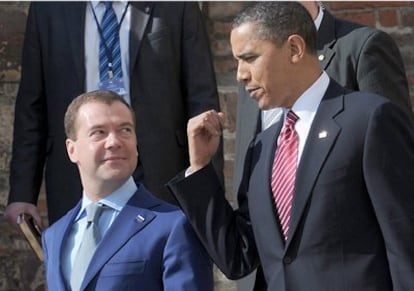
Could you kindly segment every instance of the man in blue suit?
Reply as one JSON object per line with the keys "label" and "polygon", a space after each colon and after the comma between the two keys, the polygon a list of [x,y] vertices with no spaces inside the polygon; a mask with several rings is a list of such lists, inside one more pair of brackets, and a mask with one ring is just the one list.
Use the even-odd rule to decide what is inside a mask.
{"label": "man in blue suit", "polygon": [[219,145],[221,129],[224,122],[223,114],[211,110],[189,120],[187,131],[191,164],[185,175],[179,174],[168,184],[212,258],[225,275],[232,279],[238,279],[249,274],[261,263],[264,277],[258,277],[259,285],[270,291],[397,291],[414,290],[414,246],[409,238],[414,237],[414,179],[414,120],[411,112],[386,98],[372,93],[348,91],[321,70],[317,54],[316,29],[309,14],[302,5],[296,2],[274,1],[253,4],[234,20],[231,36],[232,52],[238,63],[237,77],[262,111],[280,106],[283,113],[276,123],[259,134],[249,146],[245,159],[241,183],[238,190],[239,208],[235,211],[225,199],[224,191],[211,164],[211,159]]}
{"label": "man in blue suit", "polygon": [[[66,147],[70,160],[78,166],[83,188],[82,200],[64,216],[46,230],[43,235],[43,246],[48,290],[58,291],[69,290],[75,291],[84,290],[213,290],[212,266],[207,254],[193,232],[183,213],[179,209],[156,198],[141,184],[136,184],[132,177],[138,158],[134,110],[118,95],[109,91],[94,91],[79,96],[69,105],[65,117]],[[86,209],[92,202],[103,208],[102,213],[94,224],[101,238],[91,258],[86,264],[86,271],[79,275],[76,255],[85,244],[85,239],[88,227]]]}

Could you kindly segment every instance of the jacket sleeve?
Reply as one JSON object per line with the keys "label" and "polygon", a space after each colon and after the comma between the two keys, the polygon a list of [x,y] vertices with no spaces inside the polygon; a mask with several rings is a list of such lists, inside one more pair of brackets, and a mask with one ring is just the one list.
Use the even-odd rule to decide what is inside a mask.
{"label": "jacket sleeve", "polygon": [[[177,176],[169,182],[168,187],[177,200],[190,222],[196,233],[211,257],[218,267],[231,280],[242,278],[252,272],[258,266],[259,261],[248,211],[247,194],[239,192],[239,208],[234,210],[226,199],[224,193],[223,189],[211,164],[206,167],[192,174],[185,179],[181,176]],[[241,185],[240,189],[245,188]]]}
{"label": "jacket sleeve", "polygon": [[411,109],[411,103],[409,93],[408,84],[402,59],[399,49],[391,36],[384,32],[379,30],[372,30],[363,43],[358,59],[356,70],[356,76],[358,83],[359,91],[376,93],[387,98],[396,103]]}
{"label": "jacket sleeve", "polygon": [[383,236],[394,291],[414,290],[414,248],[409,238],[414,237],[414,181],[411,176],[414,171],[414,122],[412,116],[393,104],[387,103],[376,110],[372,116],[368,125],[364,151],[363,170],[368,192]]}
{"label": "jacket sleeve", "polygon": [[37,20],[39,16],[36,4],[32,3],[29,10],[22,56],[22,72],[20,85],[15,106],[14,133],[12,149],[12,157],[10,169],[10,186],[9,203],[14,202],[26,202],[36,204],[43,176],[43,168],[45,163],[47,148],[47,113],[44,88],[42,61],[42,56],[39,39],[39,29]]}
{"label": "jacket sleeve", "polygon": [[164,252],[163,260],[164,264],[163,273],[163,280],[164,290],[189,290],[214,291],[214,285],[212,263],[205,250],[197,238],[193,230],[183,214],[175,223],[167,240]]}

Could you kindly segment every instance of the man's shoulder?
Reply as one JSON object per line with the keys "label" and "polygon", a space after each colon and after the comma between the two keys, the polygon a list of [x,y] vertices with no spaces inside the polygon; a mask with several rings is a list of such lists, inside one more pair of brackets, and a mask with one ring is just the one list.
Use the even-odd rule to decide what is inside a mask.
{"label": "man's shoulder", "polygon": [[334,22],[336,37],[339,41],[347,42],[354,41],[361,44],[368,42],[371,40],[379,37],[387,41],[392,41],[392,38],[386,32],[376,28],[340,18],[334,17]]}
{"label": "man's shoulder", "polygon": [[75,207],[71,209],[64,215],[52,224],[47,227],[43,232],[44,234],[56,232],[63,231],[65,230],[65,226],[67,225],[69,220],[71,220],[78,210],[77,210],[80,205],[76,205]]}

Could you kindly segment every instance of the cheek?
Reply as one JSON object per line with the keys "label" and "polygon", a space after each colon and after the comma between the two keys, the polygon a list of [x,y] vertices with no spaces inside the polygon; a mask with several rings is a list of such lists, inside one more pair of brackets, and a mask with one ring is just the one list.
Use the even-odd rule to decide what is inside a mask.
{"label": "cheek", "polygon": [[83,160],[84,162],[93,163],[97,163],[104,155],[105,150],[103,146],[90,145],[86,145],[82,148],[81,152],[78,153],[79,159]]}

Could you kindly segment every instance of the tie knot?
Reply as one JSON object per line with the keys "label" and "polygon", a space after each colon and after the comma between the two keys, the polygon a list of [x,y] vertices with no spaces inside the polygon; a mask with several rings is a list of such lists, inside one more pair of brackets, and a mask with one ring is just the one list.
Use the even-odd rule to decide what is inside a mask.
{"label": "tie knot", "polygon": [[106,9],[107,10],[112,8],[112,1],[103,1],[104,4]]}
{"label": "tie knot", "polygon": [[286,117],[285,124],[286,122],[286,127],[292,127],[296,122],[299,118],[292,110],[289,110]]}
{"label": "tie knot", "polygon": [[86,208],[87,218],[87,222],[89,223],[93,222],[94,224],[99,218],[100,214],[101,214],[103,209],[103,205],[96,203],[90,203]]}

